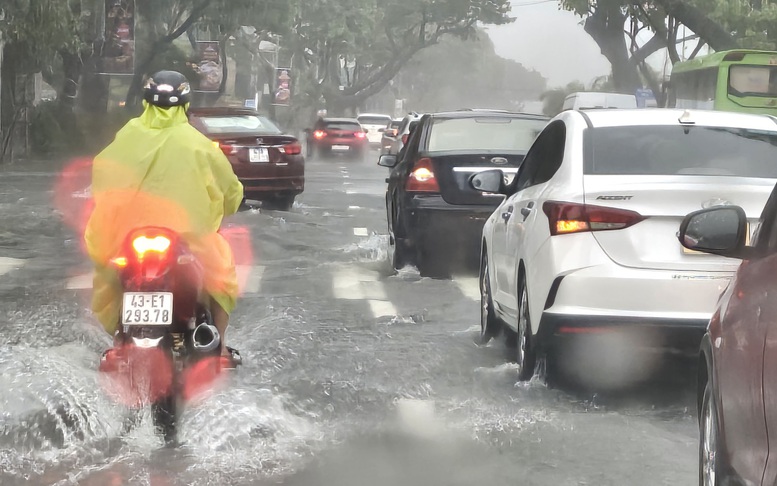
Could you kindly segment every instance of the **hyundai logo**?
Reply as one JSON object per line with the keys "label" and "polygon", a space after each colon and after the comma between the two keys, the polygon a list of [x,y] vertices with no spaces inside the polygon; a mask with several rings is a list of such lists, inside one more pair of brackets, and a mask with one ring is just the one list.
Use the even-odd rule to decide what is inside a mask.
{"label": "hyundai logo", "polygon": [[491,159],[491,162],[496,165],[505,165],[509,162],[508,161],[506,158],[502,157],[495,157]]}
{"label": "hyundai logo", "polygon": [[257,138],[256,140],[256,144],[259,145],[261,145],[263,143],[263,139],[261,138]]}

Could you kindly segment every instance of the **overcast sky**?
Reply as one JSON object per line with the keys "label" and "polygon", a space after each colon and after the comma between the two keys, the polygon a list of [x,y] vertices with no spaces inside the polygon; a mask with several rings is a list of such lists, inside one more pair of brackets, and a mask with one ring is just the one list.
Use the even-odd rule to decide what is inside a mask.
{"label": "overcast sky", "polygon": [[588,85],[595,77],[610,74],[610,64],[600,53],[598,46],[583,29],[580,18],[571,12],[560,10],[556,0],[547,1],[540,3],[536,0],[513,0],[511,16],[517,17],[513,23],[501,26],[488,27],[487,31],[494,42],[497,54],[503,57],[516,60],[528,68],[540,72],[548,81],[548,87],[554,87],[564,85],[571,81],[578,80]]}

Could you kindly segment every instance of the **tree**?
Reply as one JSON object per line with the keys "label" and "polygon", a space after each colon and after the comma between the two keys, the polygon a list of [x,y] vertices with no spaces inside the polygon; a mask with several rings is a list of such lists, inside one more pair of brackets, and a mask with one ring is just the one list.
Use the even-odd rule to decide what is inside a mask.
{"label": "tree", "polygon": [[564,101],[566,96],[574,92],[585,91],[585,86],[578,81],[573,81],[563,87],[555,88],[545,91],[540,95],[540,99],[543,103],[543,113],[547,116],[554,116],[562,111]]}
{"label": "tree", "polygon": [[478,22],[496,24],[510,22],[508,0],[389,0],[382,2],[359,0],[324,1],[320,0],[301,0],[296,6],[293,23],[289,37],[298,84],[305,99],[313,103],[323,99],[331,113],[353,110],[370,97],[381,91],[413,56],[424,48],[437,44],[443,36],[450,35],[465,39],[475,33],[475,26]]}

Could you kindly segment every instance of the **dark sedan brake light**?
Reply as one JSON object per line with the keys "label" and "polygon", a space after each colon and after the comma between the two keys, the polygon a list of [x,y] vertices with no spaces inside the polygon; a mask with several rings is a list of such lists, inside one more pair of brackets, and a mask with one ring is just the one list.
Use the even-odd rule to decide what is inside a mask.
{"label": "dark sedan brake light", "polygon": [[407,191],[422,192],[432,192],[436,193],[440,192],[440,188],[435,176],[431,158],[422,158],[417,161],[408,177],[405,188]]}
{"label": "dark sedan brake light", "polygon": [[360,132],[354,132],[355,137],[360,139],[364,139],[366,137],[366,133],[362,131],[358,131]]}
{"label": "dark sedan brake light", "polygon": [[238,147],[234,145],[216,141],[214,141],[213,144],[215,147],[221,149],[225,155],[235,155],[238,151]]}
{"label": "dark sedan brake light", "polygon": [[557,235],[582,232],[624,229],[644,220],[643,216],[636,212],[622,209],[566,202],[548,201],[543,204],[543,210],[548,217],[550,232],[553,236]]}
{"label": "dark sedan brake light", "polygon": [[319,139],[319,140],[327,136],[327,134],[325,131],[321,130],[315,130],[313,133],[314,138]]}
{"label": "dark sedan brake light", "polygon": [[292,143],[280,146],[278,150],[282,153],[290,155],[297,155],[301,154],[302,150],[302,145],[297,141],[292,142]]}

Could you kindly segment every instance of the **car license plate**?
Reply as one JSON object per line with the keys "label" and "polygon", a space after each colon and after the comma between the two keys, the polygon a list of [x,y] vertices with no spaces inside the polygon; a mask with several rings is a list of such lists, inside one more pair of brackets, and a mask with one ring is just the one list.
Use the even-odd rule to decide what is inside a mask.
{"label": "car license plate", "polygon": [[123,294],[122,321],[122,325],[168,325],[172,324],[173,318],[173,294],[169,292],[152,292],[146,293],[128,292]]}
{"label": "car license plate", "polygon": [[346,145],[332,145],[332,150],[337,151],[345,151],[349,150],[350,147]]}
{"label": "car license plate", "polygon": [[269,157],[268,152],[266,148],[249,148],[249,161],[253,163],[269,162]]}

